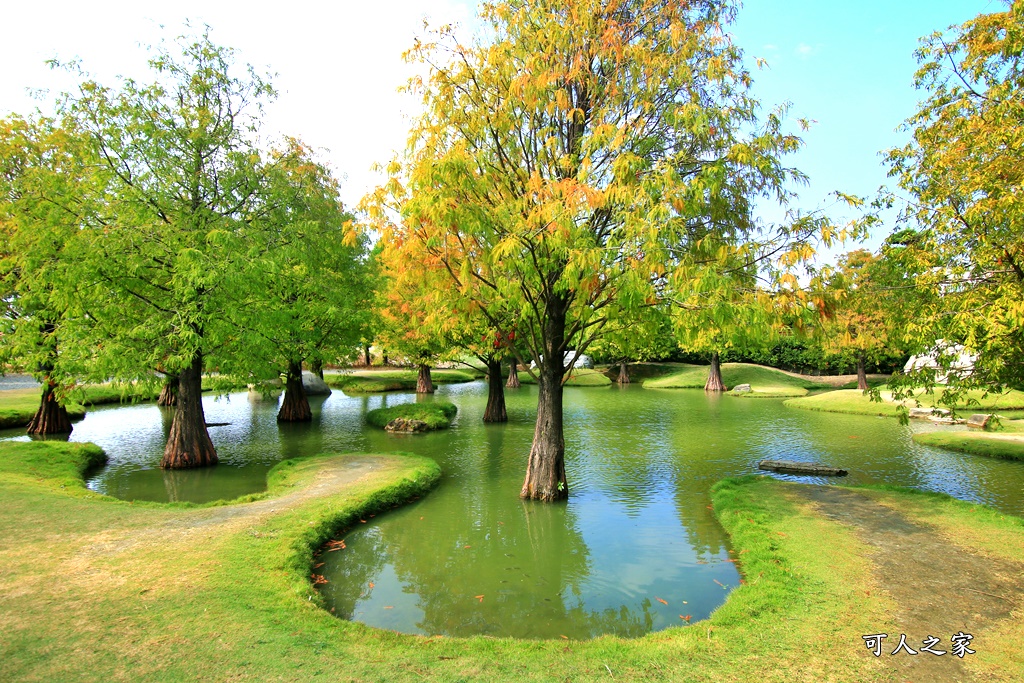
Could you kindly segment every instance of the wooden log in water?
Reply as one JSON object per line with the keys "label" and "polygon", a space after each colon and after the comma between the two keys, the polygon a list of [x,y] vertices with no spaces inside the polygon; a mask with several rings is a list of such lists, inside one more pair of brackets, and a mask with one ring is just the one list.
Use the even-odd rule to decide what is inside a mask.
{"label": "wooden log in water", "polygon": [[769,460],[761,460],[758,464],[759,469],[773,471],[781,473],[800,474],[804,474],[822,476],[844,476],[848,474],[847,470],[823,465],[816,463],[787,460]]}

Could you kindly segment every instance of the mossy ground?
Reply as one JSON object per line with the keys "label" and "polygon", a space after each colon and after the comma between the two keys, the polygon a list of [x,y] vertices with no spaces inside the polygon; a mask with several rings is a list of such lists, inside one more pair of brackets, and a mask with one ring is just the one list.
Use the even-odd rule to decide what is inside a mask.
{"label": "mossy ground", "polygon": [[395,418],[403,418],[425,422],[429,430],[443,429],[449,427],[452,419],[457,413],[457,407],[449,402],[437,401],[426,403],[410,403],[384,408],[375,409],[367,412],[366,419],[368,423],[379,428],[383,428]]}
{"label": "mossy ground", "polygon": [[[772,397],[805,396],[809,391],[823,388],[820,383],[794,376],[775,369],[763,366],[741,363],[724,363],[721,367],[724,382],[730,389],[740,384],[750,384],[753,391],[737,396],[752,397]],[[663,377],[648,380],[643,383],[644,388],[670,389],[687,388],[703,388],[708,379],[709,367],[693,365]]]}
{"label": "mossy ground", "polygon": [[[873,658],[860,636],[887,627],[895,606],[875,577],[866,547],[849,527],[817,513],[799,494],[800,487],[764,477],[721,482],[713,491],[713,508],[732,539],[733,556],[746,580],[709,619],[632,640],[608,637],[587,641],[522,641],[479,637],[462,639],[402,635],[336,619],[323,610],[309,579],[315,549],[333,534],[382,509],[427,492],[440,475],[433,461],[415,456],[336,455],[284,461],[271,472],[264,501],[188,508],[116,501],[85,490],[76,474],[99,456],[87,445],[46,442],[0,444],[0,556],[0,679],[13,681],[228,680],[257,681],[642,681],[897,681],[896,658]],[[948,531],[955,542],[1002,554],[1024,554],[1024,530],[1019,520],[943,498],[879,492],[878,498]],[[1019,624],[1015,622],[985,641],[977,657],[965,663],[999,680],[1020,680]]]}

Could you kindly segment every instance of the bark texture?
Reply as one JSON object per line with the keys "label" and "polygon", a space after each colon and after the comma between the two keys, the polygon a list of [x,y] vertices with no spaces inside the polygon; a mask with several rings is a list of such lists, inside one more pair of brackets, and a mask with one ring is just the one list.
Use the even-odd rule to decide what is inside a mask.
{"label": "bark texture", "polygon": [[520,388],[521,385],[518,376],[518,366],[517,362],[514,358],[511,362],[509,375],[506,384],[506,388]]}
{"label": "bark texture", "polygon": [[501,363],[496,359],[491,359],[487,364],[489,391],[483,421],[488,423],[507,422],[507,415],[504,394],[504,386]]}
{"label": "bark texture", "polygon": [[177,406],[177,401],[179,378],[174,375],[166,375],[164,384],[156,402],[160,406]]}
{"label": "bark texture", "polygon": [[39,408],[28,425],[27,433],[31,435],[62,434],[70,434],[73,429],[66,408],[58,402],[54,391],[55,385],[47,378],[44,383],[44,387]]}
{"label": "bark texture", "polygon": [[866,376],[865,360],[863,354],[859,354],[857,360],[857,375],[858,389],[865,391],[869,389]]}
{"label": "bark texture", "polygon": [[363,347],[364,355],[364,364],[367,368],[371,366],[371,359],[370,346],[367,345]]}
{"label": "bark texture", "polygon": [[713,352],[711,360],[711,365],[708,379],[705,386],[705,391],[718,392],[727,391],[722,377],[720,363],[720,357],[718,352]]}
{"label": "bark texture", "polygon": [[419,365],[416,389],[416,393],[421,394],[434,393],[435,389],[431,377],[430,366],[423,364]]}
{"label": "bark texture", "polygon": [[621,385],[628,384],[631,382],[628,372],[627,365],[625,362],[621,362],[620,365],[619,374],[617,379],[617,383]]}
{"label": "bark texture", "polygon": [[526,474],[520,497],[547,502],[553,502],[568,498],[569,489],[565,473],[563,425],[563,394],[562,377],[564,373],[563,360],[566,312],[568,304],[560,295],[553,295],[545,302],[545,316],[543,333],[544,345],[544,356],[539,368],[538,409],[534,438],[529,456]]}
{"label": "bark texture", "polygon": [[311,410],[302,380],[301,362],[291,361],[288,366],[286,376],[285,391],[281,407],[277,416],[277,422],[300,422],[312,420]]}
{"label": "bark texture", "polygon": [[197,352],[193,358],[191,365],[180,373],[178,385],[178,401],[164,453],[160,466],[166,469],[181,469],[211,466],[218,462],[217,454],[207,431],[202,403],[201,379],[202,375],[202,354]]}

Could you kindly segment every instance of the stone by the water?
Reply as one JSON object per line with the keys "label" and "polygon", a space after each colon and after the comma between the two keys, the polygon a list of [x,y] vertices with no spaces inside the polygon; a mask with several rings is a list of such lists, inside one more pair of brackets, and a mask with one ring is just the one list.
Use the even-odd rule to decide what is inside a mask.
{"label": "stone by the water", "polygon": [[735,393],[747,393],[752,392],[751,384],[747,383],[748,384],[740,384],[735,386],[732,391]]}
{"label": "stone by the water", "polygon": [[331,394],[331,389],[321,378],[311,371],[302,371],[302,381],[304,389],[307,395],[327,395]]}
{"label": "stone by the water", "polygon": [[823,476],[845,476],[849,471],[839,468],[827,466],[816,463],[805,462],[786,460],[761,460],[758,464],[759,469],[773,471],[781,473],[804,474]]}
{"label": "stone by the water", "polygon": [[392,420],[385,426],[385,430],[389,432],[408,433],[424,432],[428,430],[428,426],[426,422],[419,420],[397,417]]}
{"label": "stone by the water", "polygon": [[979,428],[983,429],[987,427],[990,421],[993,416],[990,414],[972,414],[965,423],[970,427]]}

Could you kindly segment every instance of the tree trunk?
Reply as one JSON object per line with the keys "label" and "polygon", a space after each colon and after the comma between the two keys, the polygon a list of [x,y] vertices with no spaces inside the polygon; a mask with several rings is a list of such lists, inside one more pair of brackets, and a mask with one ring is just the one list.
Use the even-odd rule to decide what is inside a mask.
{"label": "tree trunk", "polygon": [[869,387],[867,382],[865,365],[865,361],[863,353],[859,353],[857,359],[857,374],[858,390],[867,391]]}
{"label": "tree trunk", "polygon": [[157,400],[157,405],[162,406],[173,406],[177,405],[179,377],[174,375],[166,374],[164,384]]}
{"label": "tree trunk", "polygon": [[711,364],[708,379],[705,386],[705,391],[716,392],[721,392],[726,391],[726,387],[723,381],[720,365],[720,357],[718,351],[712,353]]}
{"label": "tree trunk", "polygon": [[518,367],[517,360],[513,359],[511,362],[509,375],[506,384],[506,388],[520,388],[521,385],[518,376]]}
{"label": "tree trunk", "polygon": [[545,303],[545,317],[543,330],[544,354],[539,370],[538,411],[534,436],[523,486],[520,494],[521,498],[551,502],[567,498],[569,489],[566,477],[564,459],[563,414],[563,346],[565,331],[566,304],[562,296],[552,295]]}
{"label": "tree trunk", "polygon": [[211,466],[217,464],[218,458],[206,427],[202,401],[201,379],[202,375],[202,354],[197,351],[193,357],[191,365],[180,373],[178,385],[178,401],[164,453],[160,466],[166,469],[181,469]]}
{"label": "tree trunk", "polygon": [[389,361],[388,357],[386,353],[382,353],[382,366],[386,367],[387,366],[389,365]]}
{"label": "tree trunk", "polygon": [[290,361],[287,369],[285,391],[281,407],[277,416],[277,422],[293,422],[312,421],[311,411],[302,381],[301,361]]}
{"label": "tree trunk", "polygon": [[28,426],[26,434],[35,435],[58,434],[70,434],[73,430],[66,408],[58,402],[54,391],[55,385],[47,376],[44,380],[44,386],[40,406]]}
{"label": "tree trunk", "polygon": [[431,379],[430,366],[424,364],[420,364],[418,374],[416,389],[416,393],[421,394],[430,393],[434,393],[435,389]]}
{"label": "tree trunk", "polygon": [[324,379],[324,365],[323,360],[317,359],[310,365],[310,370],[322,380]]}
{"label": "tree trunk", "polygon": [[499,360],[493,359],[487,363],[489,389],[487,402],[483,418],[483,422],[507,422],[507,417],[504,395],[504,387],[501,364]]}
{"label": "tree trunk", "polygon": [[625,362],[621,362],[620,365],[619,374],[617,379],[617,383],[621,385],[628,384],[631,382],[628,372],[627,368],[627,364]]}
{"label": "tree trunk", "polygon": [[370,346],[365,344],[363,348],[364,352],[364,363],[366,367],[371,367],[371,361]]}

